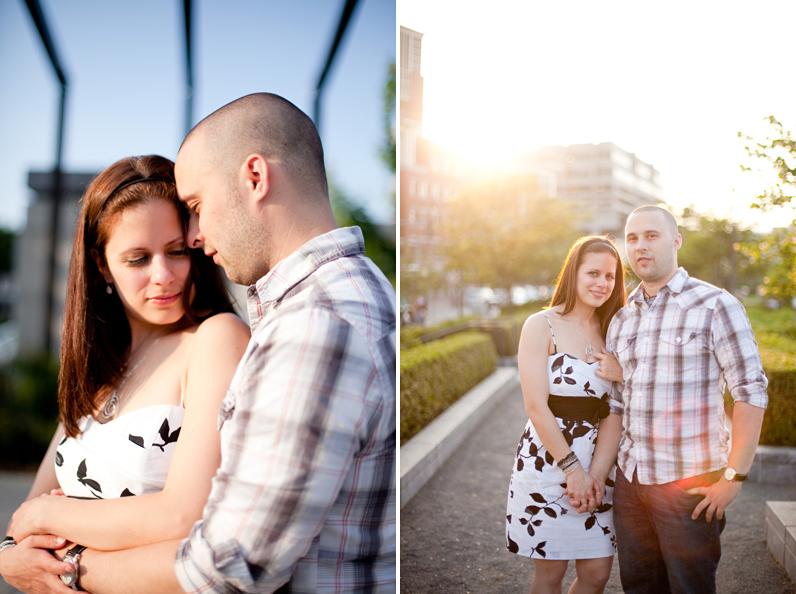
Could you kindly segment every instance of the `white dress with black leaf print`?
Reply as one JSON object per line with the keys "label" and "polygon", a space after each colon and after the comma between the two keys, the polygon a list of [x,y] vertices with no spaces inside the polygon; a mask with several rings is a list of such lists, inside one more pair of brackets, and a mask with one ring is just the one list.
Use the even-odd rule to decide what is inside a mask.
{"label": "white dress with black leaf print", "polygon": [[[579,514],[569,504],[569,496],[563,494],[566,484],[566,476],[543,445],[530,419],[520,440],[508,493],[506,543],[509,551],[536,559],[563,560],[594,558],[613,556],[616,549],[612,513],[612,498],[615,470],[609,476],[602,504],[594,512]],[[568,354],[556,353],[548,357],[549,394],[559,396],[600,398],[606,405],[612,386],[610,382],[596,376],[597,362],[590,364]],[[594,452],[598,426],[586,421],[564,420],[556,417],[563,435],[587,472]]]}
{"label": "white dress with black leaf print", "polygon": [[183,421],[185,410],[182,406],[160,404],[149,406],[126,413],[106,423],[99,423],[92,417],[85,417],[78,423],[82,431],[76,438],[63,438],[56,451],[55,470],[60,485],[66,496],[95,499],[105,499],[159,492],[164,488],[171,460]]}

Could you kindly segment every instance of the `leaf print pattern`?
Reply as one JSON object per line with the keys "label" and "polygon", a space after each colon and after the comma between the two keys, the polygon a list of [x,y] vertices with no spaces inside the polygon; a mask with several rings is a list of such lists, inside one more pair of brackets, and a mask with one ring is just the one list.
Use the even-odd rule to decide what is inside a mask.
{"label": "leaf print pattern", "polygon": [[[607,492],[602,504],[590,513],[578,514],[569,504],[569,496],[564,494],[567,485],[565,474],[559,469],[553,456],[547,451],[531,421],[528,421],[517,448],[514,468],[508,491],[506,519],[506,547],[510,552],[538,559],[558,560],[613,555],[616,549],[612,515],[612,493],[614,482],[610,477],[606,481]],[[549,356],[547,365],[549,394],[561,397],[596,398],[606,406],[612,384],[594,374],[595,366],[561,352]],[[587,468],[594,451],[600,418],[596,414],[588,420],[556,418],[563,437],[571,449]]]}
{"label": "leaf print pattern", "polygon": [[144,441],[143,437],[130,434],[128,436],[128,440],[133,443],[142,448],[144,448]]}
{"label": "leaf print pattern", "polygon": [[87,461],[85,458],[80,464],[77,470],[77,474],[78,482],[84,485],[90,489],[95,497],[100,498],[95,492],[102,493],[101,485],[95,480],[87,478]]}
{"label": "leaf print pattern", "polygon": [[153,447],[159,447],[161,451],[165,452],[165,446],[171,443],[175,443],[178,439],[181,427],[177,428],[173,433],[169,433],[169,428],[170,430],[168,419],[164,419],[163,423],[159,430],[159,434],[164,443],[161,444],[153,443]]}

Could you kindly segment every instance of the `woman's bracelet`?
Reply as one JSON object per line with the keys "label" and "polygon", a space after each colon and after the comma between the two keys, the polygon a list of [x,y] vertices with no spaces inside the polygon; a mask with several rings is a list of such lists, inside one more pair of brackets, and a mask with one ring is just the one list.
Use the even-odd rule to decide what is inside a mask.
{"label": "woman's bracelet", "polygon": [[567,475],[574,471],[578,467],[580,466],[580,462],[574,452],[570,452],[567,456],[558,462],[557,464],[562,471]]}
{"label": "woman's bracelet", "polygon": [[15,546],[17,544],[13,537],[9,536],[6,536],[0,543],[0,552],[8,548]]}

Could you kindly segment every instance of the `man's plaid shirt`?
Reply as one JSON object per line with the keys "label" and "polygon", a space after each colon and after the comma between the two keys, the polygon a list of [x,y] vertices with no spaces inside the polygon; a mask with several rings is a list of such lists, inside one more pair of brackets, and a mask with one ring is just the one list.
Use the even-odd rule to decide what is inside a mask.
{"label": "man's plaid shirt", "polygon": [[719,469],[727,466],[729,433],[726,429],[723,398],[726,384],[734,400],[763,408],[767,406],[766,380],[756,342],[746,313],[739,301],[723,290],[688,276],[681,267],[648,307],[641,286],[631,293],[626,306],[615,315],[610,325],[606,341],[607,349],[615,354],[623,369],[624,387],[611,403],[611,412],[623,415],[623,429],[617,465],[629,480],[635,470],[641,484],[661,484]]}
{"label": "man's plaid shirt", "polygon": [[395,293],[386,278],[365,255],[360,229],[345,227],[315,238],[277,265],[249,291],[248,300],[252,337],[219,412],[222,458],[204,514],[180,548],[176,563],[177,578],[187,592],[394,592],[396,576],[396,401],[396,334]]}

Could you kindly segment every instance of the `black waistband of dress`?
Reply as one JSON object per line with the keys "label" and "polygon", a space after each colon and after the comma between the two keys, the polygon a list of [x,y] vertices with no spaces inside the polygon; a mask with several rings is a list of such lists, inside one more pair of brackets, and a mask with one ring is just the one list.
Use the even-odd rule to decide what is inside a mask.
{"label": "black waistband of dress", "polygon": [[595,426],[602,419],[608,416],[609,412],[609,407],[608,402],[596,397],[567,397],[563,396],[549,395],[548,400],[548,405],[550,409],[556,417],[577,422],[587,422]]}

